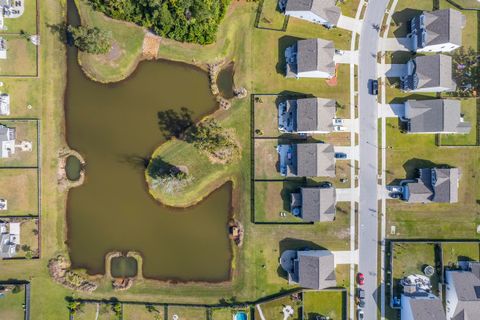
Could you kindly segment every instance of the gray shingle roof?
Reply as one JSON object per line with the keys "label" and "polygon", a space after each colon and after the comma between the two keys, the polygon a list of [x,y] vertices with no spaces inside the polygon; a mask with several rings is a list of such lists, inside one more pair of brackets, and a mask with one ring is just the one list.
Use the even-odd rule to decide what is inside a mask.
{"label": "gray shingle roof", "polygon": [[416,74],[418,78],[418,82],[417,89],[425,88],[444,87],[455,91],[456,85],[452,78],[452,58],[449,56],[441,54],[435,55],[421,56],[415,57],[416,69]]}
{"label": "gray shingle roof", "polygon": [[458,298],[458,302],[455,310],[452,319],[457,320],[470,320],[477,319],[478,315],[480,315],[480,280],[474,273],[467,271],[450,271],[453,282],[453,284],[451,284],[454,288]]}
{"label": "gray shingle roof", "polygon": [[335,117],[335,100],[316,98],[297,99],[296,116],[296,120],[295,122],[296,126],[295,131],[332,131],[333,127],[332,119]]}
{"label": "gray shingle roof", "polygon": [[420,176],[415,183],[408,183],[409,195],[408,202],[415,203],[425,203],[429,202],[446,203],[454,203],[458,202],[458,185],[460,177],[460,173],[458,168],[425,168],[419,169],[420,173]]}
{"label": "gray shingle roof", "polygon": [[333,59],[335,53],[334,42],[321,39],[307,39],[297,41],[297,73],[315,71],[319,71],[333,74],[335,71],[335,63]]}
{"label": "gray shingle roof", "polygon": [[335,177],[335,166],[334,149],[332,145],[320,143],[305,143],[301,144],[296,144],[296,175],[300,177]]}
{"label": "gray shingle roof", "polygon": [[432,299],[426,298],[428,299],[409,299],[410,306],[412,311],[413,317],[414,320],[446,320],[446,315],[442,303],[440,299]]}
{"label": "gray shingle roof", "polygon": [[314,250],[310,251],[298,251],[297,255],[298,265],[298,269],[293,271],[295,272],[300,286],[318,290],[334,286],[336,286],[336,278],[335,271],[334,256],[330,251],[324,250]]}
{"label": "gray shingle roof", "polygon": [[409,107],[406,108],[406,113],[405,117],[409,120],[409,132],[415,133],[428,132],[447,132],[468,133],[472,126],[467,122],[461,122],[460,116],[461,114],[461,103],[459,100],[439,99],[435,99],[431,100],[407,100]]}
{"label": "gray shingle roof", "polygon": [[13,128],[8,128],[7,126],[3,125],[0,124],[0,142],[7,141],[11,140],[12,136],[11,136],[12,134],[14,139],[15,137],[15,129]]}
{"label": "gray shingle roof", "polygon": [[465,17],[459,11],[451,9],[446,9],[442,10],[438,10],[430,12],[424,12],[425,18],[426,40],[425,45],[435,45],[445,43],[452,43],[461,46],[462,44],[462,30],[464,25]]}
{"label": "gray shingle roof", "polygon": [[317,188],[301,188],[302,215],[302,219],[306,221],[313,222],[329,222],[334,220],[336,210],[335,206],[336,202],[336,192],[334,187],[326,188]]}
{"label": "gray shingle roof", "polygon": [[341,14],[340,8],[335,5],[336,1],[334,0],[288,0],[286,7],[286,11],[310,11],[315,14],[319,17],[335,25],[337,24]]}

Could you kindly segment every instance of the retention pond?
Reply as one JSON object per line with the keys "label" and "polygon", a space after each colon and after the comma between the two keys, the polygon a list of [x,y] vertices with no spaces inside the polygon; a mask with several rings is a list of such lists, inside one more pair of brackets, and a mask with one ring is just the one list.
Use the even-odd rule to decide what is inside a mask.
{"label": "retention pond", "polygon": [[[114,251],[139,251],[143,257],[143,275],[148,278],[183,281],[223,281],[229,279],[232,254],[227,225],[230,213],[231,185],[227,184],[215,192],[198,205],[187,209],[174,209],[160,205],[149,195],[144,177],[145,163],[158,145],[165,139],[160,128],[166,125],[158,120],[174,119],[186,107],[194,120],[212,111],[216,103],[210,92],[207,73],[189,65],[164,61],[142,62],[132,76],[122,82],[105,85],[91,81],[84,75],[77,62],[76,49],[68,48],[68,82],[65,101],[67,137],[70,147],[81,153],[87,163],[85,184],[69,191],[67,207],[68,243],[73,268],[85,268],[91,274],[103,274],[105,269],[105,254]],[[69,21],[73,24],[79,20],[75,9],[69,0]]]}

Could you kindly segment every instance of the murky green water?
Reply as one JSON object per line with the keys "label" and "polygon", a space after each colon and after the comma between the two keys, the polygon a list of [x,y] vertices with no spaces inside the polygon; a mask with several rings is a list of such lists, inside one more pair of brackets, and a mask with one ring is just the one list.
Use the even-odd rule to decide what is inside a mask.
{"label": "murky green water", "polygon": [[230,63],[222,69],[218,74],[217,79],[217,85],[222,96],[227,99],[230,99],[234,97],[234,91],[233,93],[234,87],[234,63]]}
{"label": "murky green water", "polygon": [[195,207],[181,210],[164,207],[152,199],[147,191],[144,176],[145,161],[164,139],[159,124],[159,113],[173,115],[184,107],[191,111],[193,119],[210,112],[216,103],[210,92],[207,74],[199,69],[183,64],[162,61],[141,63],[135,73],[127,80],[112,85],[102,85],[86,78],[76,62],[76,51],[68,49],[68,85],[66,95],[66,107],[67,135],[69,146],[83,154],[87,164],[85,184],[69,192],[67,209],[68,231],[68,244],[73,267],[86,268],[90,274],[104,273],[104,255],[111,251],[138,251],[143,255],[144,277],[160,279],[217,281],[229,279],[231,251],[227,227],[230,209],[231,185],[226,185]]}
{"label": "murky green water", "polygon": [[133,277],[137,275],[137,261],[135,258],[131,257],[119,256],[121,257],[115,257],[111,259],[111,275],[116,278]]}
{"label": "murky green water", "polygon": [[67,178],[72,181],[78,181],[81,175],[82,165],[80,161],[77,157],[73,156],[68,156],[66,160],[66,167],[65,165],[66,174]]}

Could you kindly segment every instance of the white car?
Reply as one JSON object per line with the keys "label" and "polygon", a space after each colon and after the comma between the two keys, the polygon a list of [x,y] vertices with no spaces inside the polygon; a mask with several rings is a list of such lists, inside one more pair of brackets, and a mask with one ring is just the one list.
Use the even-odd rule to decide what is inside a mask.
{"label": "white car", "polygon": [[335,125],[333,129],[334,132],[342,132],[346,131],[346,127],[345,127],[341,125]]}
{"label": "white car", "polygon": [[336,118],[332,120],[334,126],[342,126],[344,123],[344,119],[338,118]]}

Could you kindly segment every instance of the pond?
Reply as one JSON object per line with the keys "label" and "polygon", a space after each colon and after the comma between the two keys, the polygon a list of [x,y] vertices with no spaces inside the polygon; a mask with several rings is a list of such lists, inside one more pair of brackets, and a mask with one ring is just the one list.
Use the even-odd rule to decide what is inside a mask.
{"label": "pond", "polygon": [[137,275],[137,260],[133,257],[120,256],[118,257],[113,257],[111,260],[111,270],[110,270],[112,277],[117,278],[133,277]]}
{"label": "pond", "polygon": [[[230,216],[231,184],[226,184],[196,206],[186,209],[176,209],[162,206],[149,195],[144,176],[145,165],[154,149],[165,140],[162,128],[174,126],[180,115],[196,120],[213,110],[217,106],[210,91],[207,73],[189,65],[164,61],[154,61],[142,62],[132,76],[118,83],[105,85],[89,80],[78,66],[75,49],[68,48],[68,80],[65,105],[68,146],[82,154],[88,163],[85,174],[85,184],[69,191],[67,206],[68,245],[73,268],[86,268],[89,274],[103,274],[105,270],[105,254],[112,251],[138,251],[143,257],[143,275],[147,278],[184,281],[223,281],[229,279],[232,254],[227,225]],[[69,0],[69,22],[78,21],[73,6]]]}
{"label": "pond", "polygon": [[217,80],[217,85],[221,96],[227,99],[230,99],[234,97],[234,62],[230,63],[226,66],[218,73]]}
{"label": "pond", "polygon": [[67,178],[71,181],[76,181],[80,179],[82,168],[82,164],[80,160],[75,156],[68,156],[66,160],[66,164],[65,169]]}

